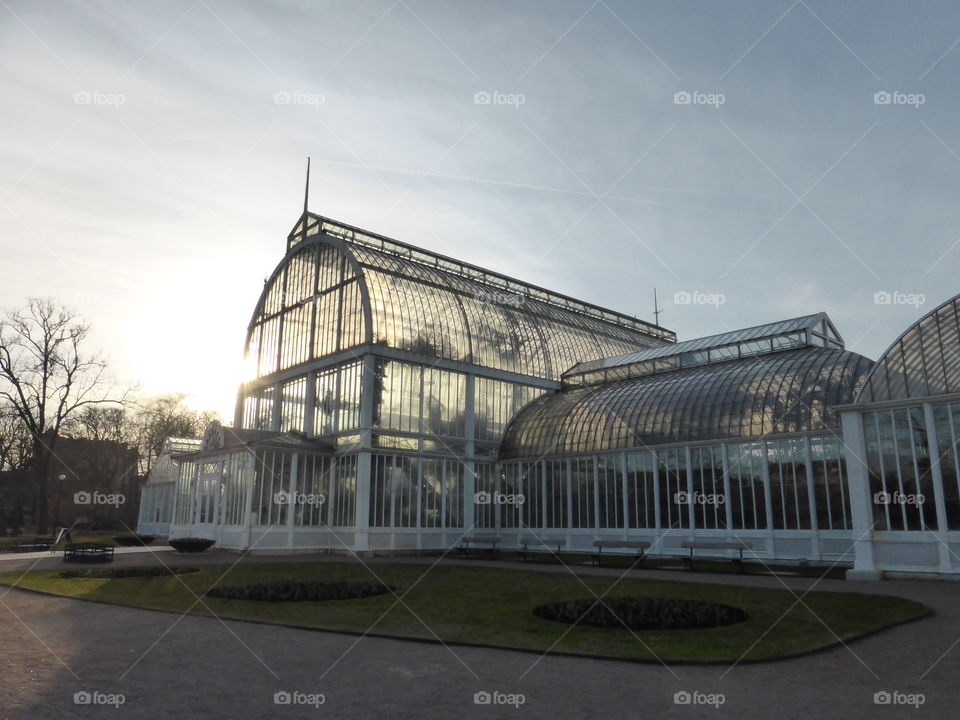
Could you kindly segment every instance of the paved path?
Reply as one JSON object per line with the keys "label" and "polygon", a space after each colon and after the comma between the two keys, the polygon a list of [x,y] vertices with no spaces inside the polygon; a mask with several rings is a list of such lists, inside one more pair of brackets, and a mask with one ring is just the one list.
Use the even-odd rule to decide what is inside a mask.
{"label": "paved path", "polygon": [[[547,656],[490,649],[467,648],[314,632],[109,606],[0,588],[0,717],[33,720],[104,717],[119,718],[438,718],[645,718],[842,719],[899,717],[952,718],[960,701],[960,643],[920,680],[923,674],[960,638],[960,583],[920,581],[861,584],[825,580],[817,589],[891,593],[920,600],[936,610],[934,617],[799,660],[736,666],[663,666]],[[777,586],[778,579],[646,572],[645,576]],[[926,695],[921,708],[875,706],[874,694],[883,690]],[[74,704],[75,692],[123,693],[122,709]],[[520,708],[474,704],[475,692],[523,693],[525,702]],[[719,707],[674,704],[674,692],[723,693],[725,703]],[[319,707],[274,704],[275,692],[323,694],[325,702]],[[810,580],[789,579],[791,587],[806,587]]]}

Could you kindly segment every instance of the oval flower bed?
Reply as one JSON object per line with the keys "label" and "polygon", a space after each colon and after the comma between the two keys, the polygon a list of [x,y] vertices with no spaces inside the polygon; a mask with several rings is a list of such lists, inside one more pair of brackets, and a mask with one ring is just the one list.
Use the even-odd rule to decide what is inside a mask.
{"label": "oval flower bed", "polygon": [[749,619],[748,613],[739,608],[717,603],[682,599],[649,597],[611,597],[599,601],[595,598],[567,601],[538,606],[533,611],[534,615],[546,620],[604,628],[628,628],[632,630],[656,630],[713,628],[735,624]]}
{"label": "oval flower bed", "polygon": [[392,592],[395,588],[377,583],[363,582],[331,582],[307,580],[280,580],[276,581],[234,586],[224,586],[211,588],[204,594],[216,598],[273,602],[320,601],[364,598]]}
{"label": "oval flower bed", "polygon": [[69,570],[60,572],[59,576],[66,579],[79,578],[102,578],[113,579],[162,577],[197,572],[197,568],[183,567],[177,567],[173,568],[162,566],[120,567],[94,568],[82,570]]}

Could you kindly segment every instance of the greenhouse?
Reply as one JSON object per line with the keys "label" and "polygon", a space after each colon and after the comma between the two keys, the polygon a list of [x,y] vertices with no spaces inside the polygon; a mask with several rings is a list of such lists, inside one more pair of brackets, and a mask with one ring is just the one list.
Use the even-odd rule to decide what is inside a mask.
{"label": "greenhouse", "polygon": [[256,374],[239,389],[233,427],[210,426],[203,439],[172,447],[144,486],[140,530],[216,539],[218,547],[255,551],[410,552],[448,550],[472,534],[495,535],[503,549],[518,548],[524,537],[561,537],[568,552],[590,552],[597,540],[649,541],[651,555],[681,555],[685,541],[712,540],[742,543],[755,561],[786,563],[842,563],[863,579],[898,572],[957,573],[952,534],[960,532],[957,442],[960,422],[960,350],[956,301],[945,304],[905,333],[878,363],[844,349],[844,339],[824,312],[682,342],[668,329],[305,211],[287,239],[285,255],[264,285],[248,328],[244,352]]}

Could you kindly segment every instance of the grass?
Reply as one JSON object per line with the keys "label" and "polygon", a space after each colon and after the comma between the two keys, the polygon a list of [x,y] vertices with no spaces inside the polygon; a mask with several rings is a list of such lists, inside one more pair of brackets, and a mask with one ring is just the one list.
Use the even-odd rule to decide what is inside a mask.
{"label": "grass", "polygon": [[[787,590],[627,578],[616,584],[616,577],[440,564],[425,574],[426,565],[379,561],[369,564],[377,577],[358,563],[338,562],[302,563],[258,563],[202,567],[199,572],[173,577],[122,579],[62,579],[57,571],[32,571],[20,579],[20,573],[0,573],[0,582],[38,591],[117,604],[224,617],[314,628],[436,641],[475,644],[543,652],[548,651],[638,660],[721,662],[769,660],[813,651],[897,624],[925,616],[930,611],[921,604],[898,597],[850,593],[812,592],[799,604]],[[624,630],[563,625],[533,616],[533,608],[546,603],[592,597],[585,585],[598,595],[668,597],[724,603],[745,609],[751,618],[745,623],[710,629],[631,632]],[[309,603],[276,603],[205,598],[208,610],[183,585],[200,594],[215,584],[230,585],[284,579],[309,579],[329,581],[380,581],[396,587],[405,604],[396,604],[392,594],[360,599]]]}

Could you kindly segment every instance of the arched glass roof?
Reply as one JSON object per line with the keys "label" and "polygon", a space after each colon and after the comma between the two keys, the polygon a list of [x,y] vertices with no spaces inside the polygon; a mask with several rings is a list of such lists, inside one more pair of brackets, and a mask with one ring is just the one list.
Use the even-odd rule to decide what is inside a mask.
{"label": "arched glass roof", "polygon": [[859,385],[873,364],[868,358],[843,350],[827,348],[801,348],[622,380],[606,384],[577,387],[541,397],[524,408],[508,427],[502,446],[503,458],[528,458],[619,449],[678,442],[693,442],[837,428],[840,419],[832,406],[851,402]]}
{"label": "arched glass roof", "polygon": [[[675,334],[666,329],[442,256],[315,215],[306,213],[288,239],[288,254],[269,280],[251,322],[247,351],[259,353],[258,377],[365,342],[378,343],[429,357],[449,359],[558,381],[563,371],[580,361],[607,357],[674,342]],[[328,342],[319,344],[320,328],[336,325],[338,314],[349,311],[358,318],[347,325],[355,330],[346,338],[342,332]]]}
{"label": "arched glass roof", "polygon": [[956,296],[930,312],[905,331],[880,358],[865,383],[857,399],[859,404],[916,397],[926,397],[960,392],[960,296]]}

